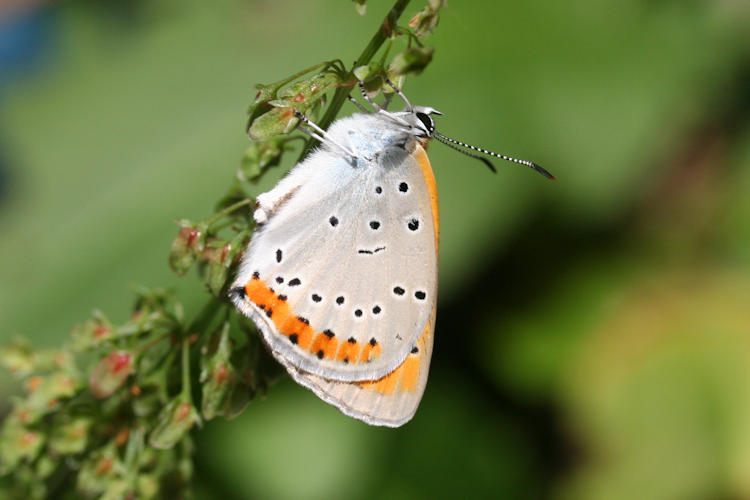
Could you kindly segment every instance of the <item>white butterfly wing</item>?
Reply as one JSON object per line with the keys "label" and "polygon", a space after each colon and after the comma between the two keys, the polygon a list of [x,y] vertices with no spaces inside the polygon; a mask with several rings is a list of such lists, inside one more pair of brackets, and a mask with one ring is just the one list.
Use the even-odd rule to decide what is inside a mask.
{"label": "white butterfly wing", "polygon": [[[268,220],[254,235],[245,256],[234,288],[243,292],[233,295],[236,305],[255,320],[271,350],[298,380],[308,375],[330,380],[347,382],[380,379],[402,365],[423,334],[433,309],[437,291],[437,202],[434,179],[424,150],[416,143],[414,151],[384,155],[366,167],[354,168],[340,157],[325,150],[318,152],[296,167],[273,191],[259,197],[261,217]],[[335,400],[348,399],[339,389],[310,378],[306,385],[319,394],[330,392]]]}

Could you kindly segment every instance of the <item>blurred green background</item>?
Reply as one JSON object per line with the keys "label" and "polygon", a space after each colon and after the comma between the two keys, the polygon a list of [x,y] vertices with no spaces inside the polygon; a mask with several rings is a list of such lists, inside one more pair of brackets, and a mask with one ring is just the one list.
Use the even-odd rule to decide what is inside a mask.
{"label": "blurred green background", "polygon": [[[433,64],[404,88],[413,102],[441,109],[438,130],[452,137],[541,163],[559,178],[556,184],[508,163],[494,177],[483,166],[436,143],[429,149],[441,196],[440,300],[431,378],[416,418],[400,430],[373,428],[346,417],[287,379],[233,421],[215,420],[196,433],[198,498],[642,498],[667,499],[750,498],[750,29],[750,4],[745,0],[471,1],[450,1],[429,44],[437,47]],[[193,313],[206,296],[194,275],[176,279],[165,262],[178,218],[204,218],[231,181],[247,143],[243,125],[255,82],[269,83],[324,59],[340,58],[351,65],[392,3],[372,0],[361,18],[348,0],[204,2],[185,0],[95,2],[90,0],[38,6],[20,14],[27,30],[13,36],[22,56],[8,56],[6,35],[0,55],[0,342],[20,333],[43,347],[65,342],[71,326],[99,307],[117,322],[127,318],[134,284],[173,286]],[[257,192],[268,189],[297,156],[291,153],[282,167],[264,179]],[[6,375],[0,376],[2,401],[15,389]],[[401,23],[424,5],[414,0]]]}

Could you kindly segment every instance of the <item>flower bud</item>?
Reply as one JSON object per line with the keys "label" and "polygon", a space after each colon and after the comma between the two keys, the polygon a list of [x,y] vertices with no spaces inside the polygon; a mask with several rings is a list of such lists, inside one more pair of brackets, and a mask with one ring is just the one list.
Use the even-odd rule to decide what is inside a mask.
{"label": "flower bud", "polygon": [[95,347],[112,338],[113,337],[114,327],[107,322],[98,318],[96,319],[90,319],[73,327],[71,334],[73,341],[73,349],[79,352],[92,347]]}
{"label": "flower bud", "polygon": [[19,421],[10,417],[4,423],[0,432],[0,475],[3,475],[12,470],[23,461],[30,462],[36,458],[42,448],[45,441],[45,437],[42,433],[30,430]]}
{"label": "flower bud", "polygon": [[92,373],[90,379],[90,387],[92,392],[96,397],[101,399],[106,398],[113,394],[116,390],[123,386],[129,375],[133,372],[134,362],[134,357],[130,352],[118,350],[110,353],[97,364]]}
{"label": "flower bud", "polygon": [[264,140],[273,138],[279,135],[289,133],[298,124],[299,120],[295,115],[295,109],[291,107],[281,108],[283,107],[275,107],[257,118],[250,126],[248,133],[249,137],[254,140]]}
{"label": "flower bud", "polygon": [[97,497],[109,489],[111,484],[116,482],[118,473],[124,465],[118,460],[116,450],[113,444],[109,444],[103,448],[95,451],[88,455],[82,463],[77,476],[77,481],[76,488],[78,493],[87,497]]}
{"label": "flower bud", "polygon": [[206,234],[206,229],[199,224],[194,224],[187,220],[183,220],[179,222],[181,228],[174,240],[171,247],[169,257],[169,265],[176,274],[183,275],[190,269],[195,262],[197,255],[204,249]]}
{"label": "flower bud", "polygon": [[236,175],[240,181],[256,182],[265,169],[278,165],[280,161],[283,150],[283,140],[276,140],[268,140],[256,143],[252,143],[245,152],[241,161],[241,166]]}
{"label": "flower bud", "polygon": [[248,353],[246,346],[238,351],[234,351],[233,343],[229,335],[229,324],[225,323],[222,328],[214,333],[202,352],[200,380],[202,384],[201,414],[207,421],[219,415],[229,418],[233,418],[243,411],[253,394],[252,380],[246,380],[240,374],[249,370]]}
{"label": "flower bud", "polygon": [[404,75],[408,73],[417,74],[421,73],[431,60],[434,52],[434,47],[412,47],[396,55],[390,64],[389,71],[396,75]]}
{"label": "flower bud", "polygon": [[277,98],[267,102],[274,108],[251,119],[248,130],[249,137],[254,140],[267,140],[282,134],[286,134],[292,131],[300,121],[295,114],[295,110],[303,114],[308,114],[310,110],[318,107],[322,99],[327,92],[338,86],[341,80],[335,73],[325,72],[315,75],[305,80],[293,84],[278,93]]}
{"label": "flower bud", "polygon": [[421,38],[432,33],[437,26],[439,21],[439,10],[445,6],[446,0],[429,0],[429,4],[426,6],[409,21],[409,26],[414,29],[414,33],[417,38]]}
{"label": "flower bud", "polygon": [[50,450],[59,455],[66,455],[75,454],[81,452],[86,448],[88,441],[89,431],[93,423],[91,419],[86,417],[77,417],[64,424],[55,427],[50,437],[49,444]]}
{"label": "flower bud", "polygon": [[359,15],[364,16],[366,13],[366,0],[353,0],[355,8],[357,11]]}
{"label": "flower bud", "polygon": [[172,447],[183,438],[183,437],[192,427],[195,423],[199,423],[200,419],[197,412],[191,403],[183,397],[177,397],[167,404],[162,410],[158,416],[156,425],[149,437],[149,442],[154,448],[161,449],[167,449]]}
{"label": "flower bud", "polygon": [[0,348],[0,363],[13,375],[19,377],[23,377],[29,374],[34,368],[35,363],[33,353],[28,341],[20,338],[16,338],[10,343]]}

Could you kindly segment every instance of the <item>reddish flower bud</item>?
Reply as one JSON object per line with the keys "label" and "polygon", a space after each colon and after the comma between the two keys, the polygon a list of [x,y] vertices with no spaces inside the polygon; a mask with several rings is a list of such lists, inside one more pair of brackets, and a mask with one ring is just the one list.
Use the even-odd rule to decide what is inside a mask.
{"label": "reddish flower bud", "polygon": [[191,403],[180,397],[174,399],[163,408],[157,419],[157,424],[149,437],[149,442],[154,448],[161,449],[167,449],[173,447],[192,427],[195,423],[199,423],[200,419],[195,409]]}
{"label": "reddish flower bud", "polygon": [[172,244],[169,256],[169,264],[173,271],[179,275],[185,274],[192,266],[195,263],[197,255],[202,251],[205,245],[206,231],[198,225],[186,220],[179,221],[181,228],[174,240]]}
{"label": "reddish flower bud", "polygon": [[128,377],[133,372],[134,359],[132,354],[126,351],[118,351],[112,352],[100,361],[94,369],[90,378],[90,385],[92,393],[99,398],[106,398],[112,394],[123,385]]}

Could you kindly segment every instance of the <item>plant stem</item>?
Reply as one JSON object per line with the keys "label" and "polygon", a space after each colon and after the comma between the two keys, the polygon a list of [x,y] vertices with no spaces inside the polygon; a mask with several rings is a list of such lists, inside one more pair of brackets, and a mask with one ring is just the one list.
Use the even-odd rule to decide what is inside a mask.
{"label": "plant stem", "polygon": [[182,340],[182,383],[181,394],[186,400],[188,402],[192,404],[192,398],[190,376],[190,339],[187,337]]}
{"label": "plant stem", "polygon": [[253,200],[249,199],[244,199],[231,205],[226,207],[220,211],[214,214],[205,221],[206,225],[210,227],[217,221],[229,214],[242,207],[251,204]]}
{"label": "plant stem", "polygon": [[[384,19],[379,28],[361,54],[355,63],[355,67],[368,64],[382,45],[389,37],[392,31],[396,28],[398,20],[411,0],[397,0],[394,5]],[[333,122],[350,92],[350,88],[346,86],[341,86],[336,91],[325,113],[318,124],[318,126],[325,130]],[[301,161],[310,153],[317,143],[316,139],[310,139],[306,143],[297,162]],[[347,81],[353,78],[354,66],[347,75]]]}

